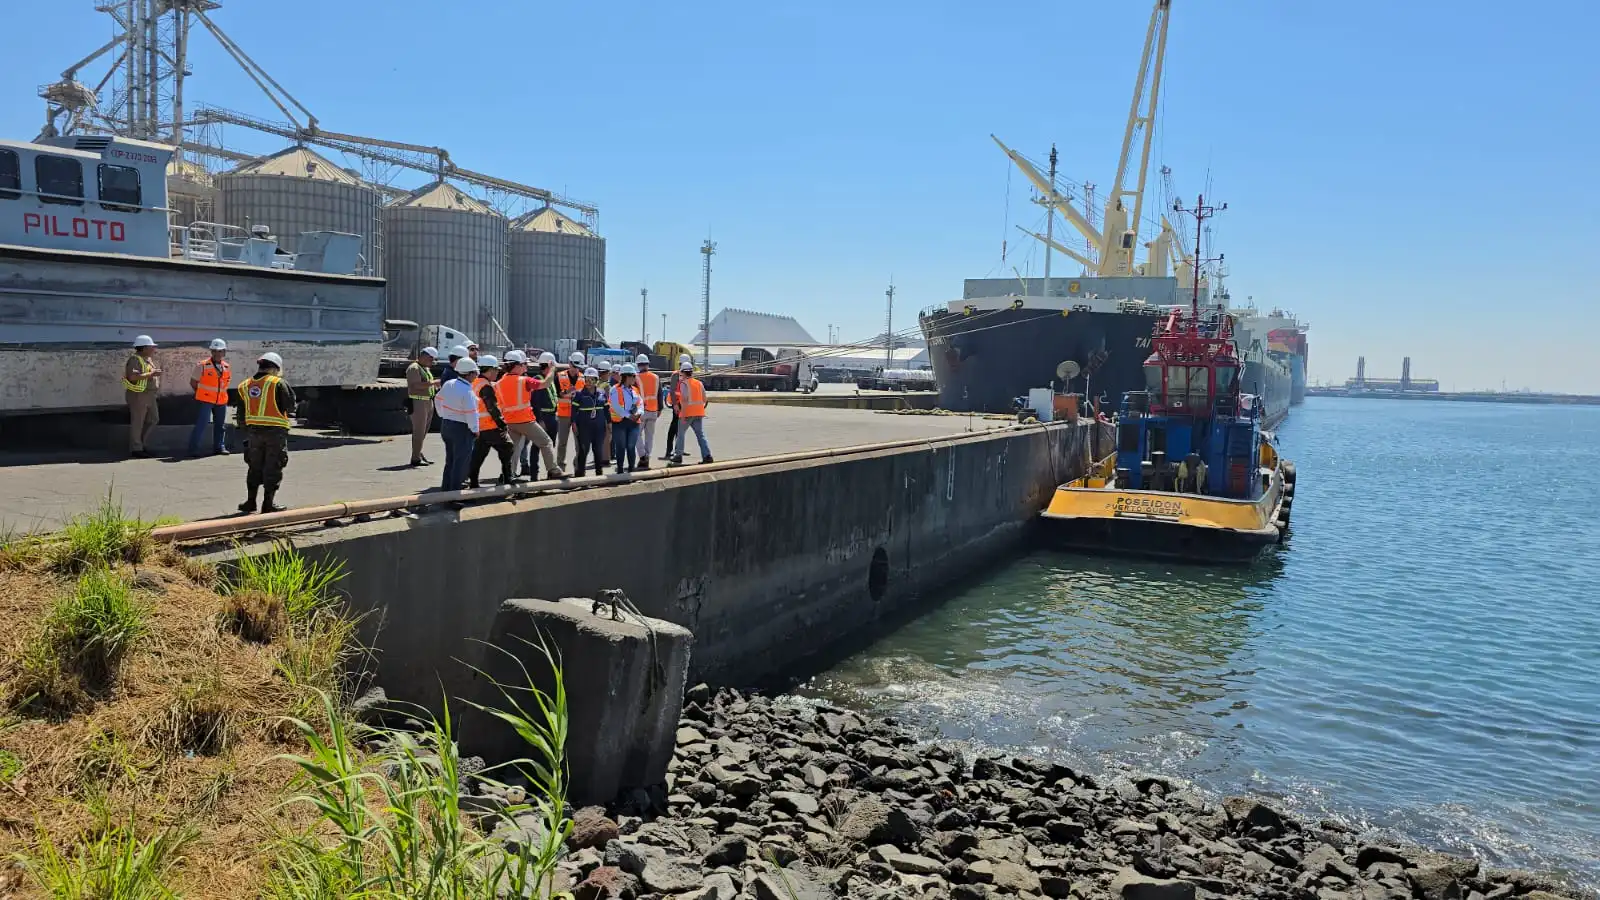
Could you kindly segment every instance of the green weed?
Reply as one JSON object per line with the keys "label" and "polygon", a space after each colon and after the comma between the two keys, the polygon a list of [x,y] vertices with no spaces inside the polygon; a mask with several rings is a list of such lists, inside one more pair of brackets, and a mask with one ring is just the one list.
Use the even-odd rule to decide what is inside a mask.
{"label": "green weed", "polygon": [[310,561],[287,544],[279,542],[266,554],[240,554],[235,571],[224,580],[223,591],[227,595],[252,592],[276,599],[283,607],[291,624],[299,625],[308,621],[316,614],[332,607],[336,599],[334,587],[345,574],[343,562],[321,563]]}
{"label": "green weed", "polygon": [[51,567],[59,571],[73,573],[101,567],[108,567],[123,561],[134,563],[142,562],[153,552],[154,544],[150,536],[154,525],[125,516],[121,502],[109,493],[96,510],[73,517],[44,548]]}
{"label": "green weed", "polygon": [[99,834],[81,844],[71,857],[58,847],[50,834],[40,831],[38,855],[24,856],[20,861],[35,882],[56,900],[168,900],[175,896],[165,883],[166,876],[181,859],[182,850],[196,836],[192,830],[161,830],[146,840],[139,840],[131,818],[127,824],[103,824]]}
{"label": "green weed", "polygon": [[196,683],[185,685],[173,697],[166,709],[146,727],[143,739],[148,746],[170,756],[189,754],[215,756],[226,752],[235,740],[241,715],[221,678],[214,675]]}
{"label": "green weed", "polygon": [[120,663],[135,643],[147,633],[147,610],[121,576],[107,569],[97,569],[80,576],[72,591],[55,602],[36,634],[25,643],[21,655],[21,670],[13,689],[13,705],[44,712],[65,712],[80,705],[89,696],[103,691],[113,683]]}

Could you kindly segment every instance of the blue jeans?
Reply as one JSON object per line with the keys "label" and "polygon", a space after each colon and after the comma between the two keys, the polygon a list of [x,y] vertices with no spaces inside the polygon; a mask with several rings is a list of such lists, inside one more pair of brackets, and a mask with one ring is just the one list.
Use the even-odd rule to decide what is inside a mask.
{"label": "blue jeans", "polygon": [[634,469],[637,464],[638,432],[639,424],[628,418],[621,421],[612,423],[612,445],[611,450],[612,460],[616,466],[616,472],[620,473]]}
{"label": "blue jeans", "polygon": [[445,446],[445,458],[442,475],[441,490],[452,491],[460,490],[467,481],[471,464],[475,440],[475,435],[469,426],[462,422],[446,419],[440,422],[440,434]]}
{"label": "blue jeans", "polygon": [[229,406],[223,405],[199,404],[195,423],[189,439],[188,452],[191,457],[200,455],[202,442],[207,425],[211,424],[213,441],[213,452],[220,453],[224,450],[225,421]]}
{"label": "blue jeans", "polygon": [[702,459],[711,458],[711,452],[703,431],[704,416],[694,416],[692,417],[683,417],[679,420],[674,449],[674,456],[680,459],[683,455],[686,434],[692,429],[696,437]]}

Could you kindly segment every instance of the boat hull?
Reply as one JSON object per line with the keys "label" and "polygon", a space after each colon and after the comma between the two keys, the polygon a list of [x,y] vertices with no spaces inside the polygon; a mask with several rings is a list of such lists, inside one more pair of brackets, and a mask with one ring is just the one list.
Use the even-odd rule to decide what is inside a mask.
{"label": "boat hull", "polygon": [[1042,514],[1045,539],[1056,547],[1092,552],[1215,563],[1247,563],[1281,540],[1280,516],[1283,493],[1281,477],[1273,473],[1268,486],[1259,497],[1247,501],[1198,495],[1067,485],[1058,488],[1049,507]]}

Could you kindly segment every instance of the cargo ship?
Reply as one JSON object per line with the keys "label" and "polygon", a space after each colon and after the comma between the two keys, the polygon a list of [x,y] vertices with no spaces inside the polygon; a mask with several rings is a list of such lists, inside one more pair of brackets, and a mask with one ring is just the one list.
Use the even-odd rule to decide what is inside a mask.
{"label": "cargo ship", "polygon": [[[1151,149],[1143,133],[1156,116],[1170,8],[1169,0],[1156,0],[1147,34],[1115,179],[1097,223],[1088,202],[1079,210],[1071,194],[1058,190],[1053,150],[1048,174],[995,137],[995,141],[1040,194],[1037,202],[1050,212],[1045,234],[1027,233],[1045,246],[1045,278],[967,279],[961,299],[924,311],[919,319],[938,386],[940,407],[961,412],[1011,412],[1016,398],[1042,386],[1084,395],[1089,405],[1112,411],[1126,392],[1141,389],[1155,321],[1173,307],[1227,308],[1226,292],[1219,285],[1213,300],[1204,266],[1186,249],[1191,242],[1163,216],[1146,223],[1143,204]],[[1281,422],[1294,398],[1296,377],[1304,394],[1304,330],[1291,318],[1259,317],[1252,308],[1235,315],[1244,389],[1262,402],[1262,424],[1269,429]],[[1277,352],[1268,334],[1277,327],[1296,332],[1301,353]],[[1058,213],[1084,240],[1076,249],[1057,241],[1053,227]],[[1083,275],[1050,278],[1052,253],[1082,266]],[[1147,252],[1144,262],[1135,262],[1141,225],[1153,224],[1154,238],[1142,244]],[[1137,186],[1123,186],[1131,172]]]}

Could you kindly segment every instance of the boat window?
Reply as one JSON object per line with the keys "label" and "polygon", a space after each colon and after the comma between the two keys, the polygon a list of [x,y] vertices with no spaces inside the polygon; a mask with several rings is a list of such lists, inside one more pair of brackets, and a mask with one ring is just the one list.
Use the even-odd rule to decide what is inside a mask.
{"label": "boat window", "polygon": [[1219,396],[1231,393],[1237,370],[1223,365],[1216,370],[1217,386]]}
{"label": "boat window", "polygon": [[1163,368],[1159,366],[1146,365],[1144,371],[1147,391],[1151,397],[1159,398],[1163,389],[1162,380]]}
{"label": "boat window", "polygon": [[136,168],[102,164],[98,166],[98,192],[102,207],[106,209],[127,212],[139,212],[142,205],[140,174]]}
{"label": "boat window", "polygon": [[20,164],[18,155],[15,151],[7,150],[0,150],[0,199],[11,200],[19,199],[21,183],[20,178]]}
{"label": "boat window", "polygon": [[1204,367],[1189,367],[1188,403],[1191,408],[1203,407],[1207,405],[1207,398],[1209,390],[1208,370]]}
{"label": "boat window", "polygon": [[83,180],[82,167],[77,160],[56,156],[41,154],[35,157],[35,171],[39,200],[49,203],[80,205],[83,199]]}

